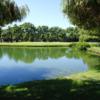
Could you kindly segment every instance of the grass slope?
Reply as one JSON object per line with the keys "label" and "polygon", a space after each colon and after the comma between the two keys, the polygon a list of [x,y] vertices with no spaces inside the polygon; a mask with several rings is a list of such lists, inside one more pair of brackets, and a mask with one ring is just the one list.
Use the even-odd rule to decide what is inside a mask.
{"label": "grass slope", "polygon": [[0,88],[0,97],[8,97],[21,98],[22,100],[26,98],[36,100],[100,100],[100,73],[95,71],[92,71],[84,73],[69,77],[69,78],[60,79],[52,80],[35,81],[29,82],[24,83],[13,86],[4,86]]}
{"label": "grass slope", "polygon": [[88,49],[88,51],[96,55],[99,55],[100,57],[100,47],[92,47]]}

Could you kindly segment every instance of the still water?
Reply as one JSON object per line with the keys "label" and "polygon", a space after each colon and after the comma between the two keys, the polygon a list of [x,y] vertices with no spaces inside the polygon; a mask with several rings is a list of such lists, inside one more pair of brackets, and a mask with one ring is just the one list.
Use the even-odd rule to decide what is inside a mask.
{"label": "still water", "polygon": [[18,83],[23,82],[34,80],[51,79],[59,78],[67,76],[73,74],[82,72],[86,72],[86,71],[98,68],[100,59],[99,57],[88,54],[86,52],[82,52],[74,50],[70,48],[56,47],[42,47],[24,48],[15,48],[9,47],[11,48],[4,47],[0,47],[0,85],[14,84]]}

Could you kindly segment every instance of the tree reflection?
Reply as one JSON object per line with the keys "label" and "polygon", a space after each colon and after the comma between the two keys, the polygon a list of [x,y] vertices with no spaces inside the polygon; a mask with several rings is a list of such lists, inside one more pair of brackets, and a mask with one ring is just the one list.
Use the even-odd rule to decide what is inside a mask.
{"label": "tree reflection", "polygon": [[25,47],[27,48],[10,47],[11,48],[7,47],[0,47],[0,58],[1,58],[5,55],[7,55],[10,59],[14,59],[16,62],[21,61],[25,62],[26,63],[31,63],[35,61],[36,59],[43,60],[47,60],[49,58],[53,59],[57,59],[63,57],[65,57],[69,59],[75,58],[73,59],[82,59],[84,62],[85,63],[90,67],[88,68],[95,69],[100,69],[99,67],[100,63],[99,60],[100,62],[100,57],[92,55],[87,52],[78,51],[75,49],[60,47],[62,48],[58,47],[33,47],[29,48]]}

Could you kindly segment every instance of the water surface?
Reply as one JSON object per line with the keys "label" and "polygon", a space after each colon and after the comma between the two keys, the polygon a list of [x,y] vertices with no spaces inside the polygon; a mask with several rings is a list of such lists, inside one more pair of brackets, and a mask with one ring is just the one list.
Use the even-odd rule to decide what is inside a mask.
{"label": "water surface", "polygon": [[[76,51],[70,48],[56,47],[41,47],[25,48],[21,48],[9,47],[11,48],[4,47],[0,47],[0,85],[14,84],[18,83],[23,82],[34,80],[52,79],[64,77],[73,74],[88,71],[88,70],[98,68],[100,59],[99,57],[87,54],[85,53],[87,52],[82,52]],[[96,66],[98,67],[95,67]]]}

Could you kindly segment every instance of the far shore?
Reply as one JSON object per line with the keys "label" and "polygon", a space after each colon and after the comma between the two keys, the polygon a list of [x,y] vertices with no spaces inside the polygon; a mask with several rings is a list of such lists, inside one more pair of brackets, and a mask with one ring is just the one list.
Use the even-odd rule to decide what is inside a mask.
{"label": "far shore", "polygon": [[[62,46],[66,46],[64,47],[68,46],[73,43],[79,43],[77,42],[0,42],[0,46],[12,46],[25,47],[50,47],[48,46],[53,47],[60,46],[58,47]],[[96,42],[91,43],[93,42],[91,42],[87,42],[91,45],[99,44]]]}
{"label": "far shore", "polygon": [[6,42],[2,42],[1,41],[0,46],[4,46],[15,47],[67,47],[73,42],[11,42],[13,43],[9,42],[10,43]]}
{"label": "far shore", "polygon": [[[70,45],[74,43],[79,43],[77,42],[1,42],[0,45],[0,47],[70,47]],[[93,54],[98,55],[100,55],[100,47],[99,46],[95,46],[99,44],[98,42],[87,42],[92,46],[87,50]]]}

